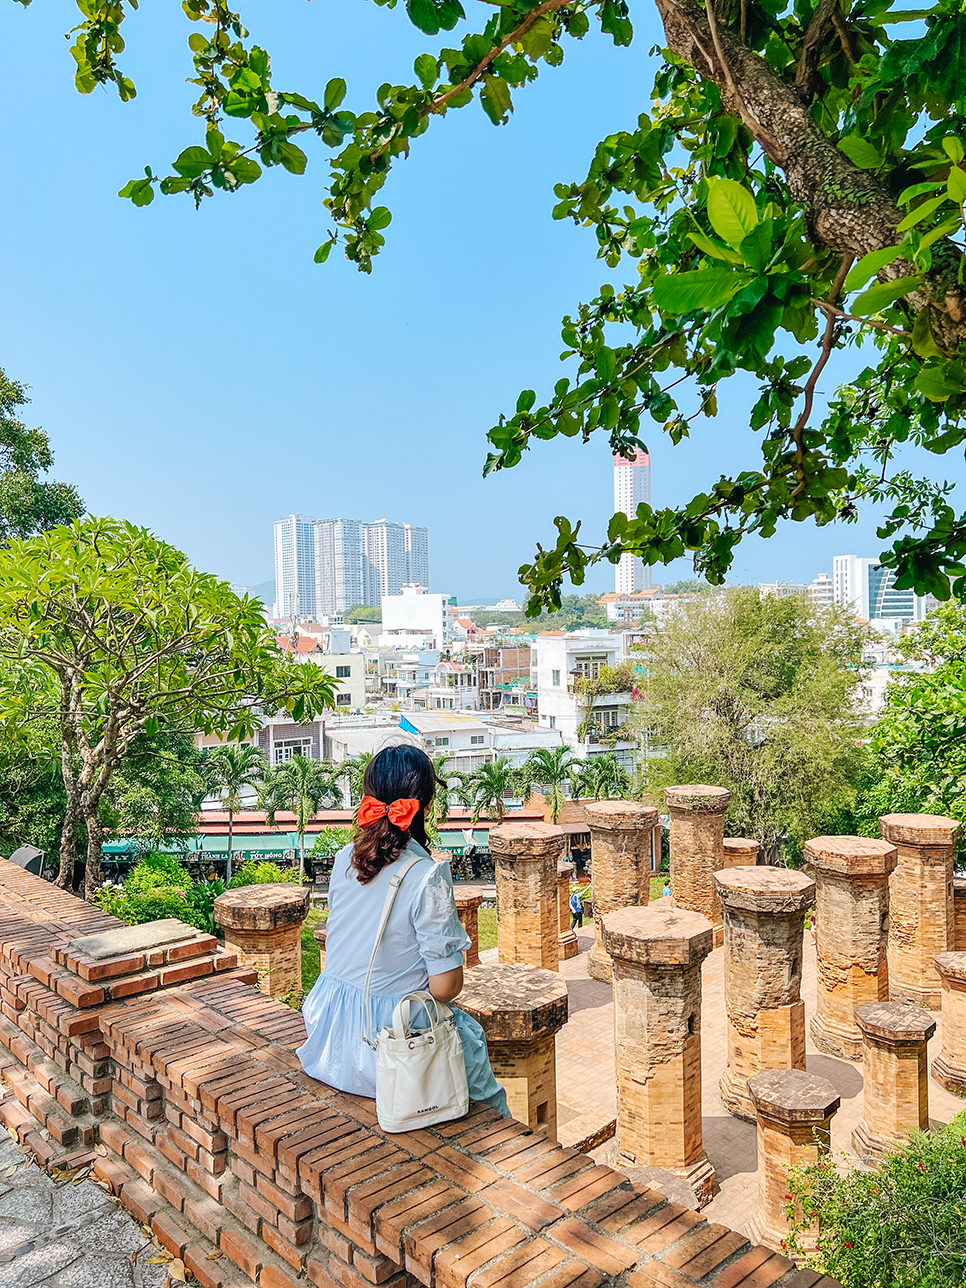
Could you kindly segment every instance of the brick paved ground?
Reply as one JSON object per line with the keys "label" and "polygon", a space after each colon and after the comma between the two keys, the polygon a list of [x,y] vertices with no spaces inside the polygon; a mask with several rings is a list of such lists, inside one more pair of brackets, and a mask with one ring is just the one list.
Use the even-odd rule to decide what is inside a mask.
{"label": "brick paved ground", "polygon": [[[564,1129],[580,1115],[582,1128],[592,1119],[598,1124],[616,1116],[611,985],[588,978],[586,964],[594,933],[586,928],[578,932],[581,955],[559,965],[562,976],[568,980],[570,1019],[557,1038],[558,1121]],[[702,1044],[703,1064],[704,1146],[716,1170],[720,1189],[712,1203],[701,1212],[706,1218],[745,1232],[756,1205],[756,1133],[754,1125],[731,1117],[721,1103],[716,1086],[726,1061],[726,1039],[722,948],[708,957],[703,972]],[[842,1097],[842,1106],[833,1119],[833,1148],[849,1152],[851,1133],[862,1117],[862,1066],[816,1052],[810,1041],[806,1042],[808,1069],[828,1079]],[[966,1107],[966,1102],[954,1096],[929,1079],[930,1113],[933,1122],[946,1123]],[[806,934],[803,989],[808,1018],[813,1013],[815,1001],[815,951],[811,936]],[[929,1044],[930,1060],[940,1051],[941,1016],[936,1013],[937,1033]],[[594,1152],[597,1161],[605,1161],[608,1145]]]}

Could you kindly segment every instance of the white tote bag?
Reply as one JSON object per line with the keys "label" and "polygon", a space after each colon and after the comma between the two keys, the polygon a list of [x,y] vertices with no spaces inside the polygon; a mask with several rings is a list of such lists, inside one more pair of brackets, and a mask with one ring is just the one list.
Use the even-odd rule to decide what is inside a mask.
{"label": "white tote bag", "polygon": [[[391,877],[369,965],[364,989],[362,1040],[376,1051],[376,1108],[379,1125],[386,1132],[403,1132],[460,1118],[468,1111],[469,1097],[462,1043],[451,1008],[423,990],[405,995],[394,1008],[391,1027],[382,1029],[372,1041],[370,1037],[370,986],[375,957],[396,895],[409,869],[423,856],[413,856]],[[428,1027],[417,1029],[410,1027],[412,1004],[421,1006],[429,1021]]]}

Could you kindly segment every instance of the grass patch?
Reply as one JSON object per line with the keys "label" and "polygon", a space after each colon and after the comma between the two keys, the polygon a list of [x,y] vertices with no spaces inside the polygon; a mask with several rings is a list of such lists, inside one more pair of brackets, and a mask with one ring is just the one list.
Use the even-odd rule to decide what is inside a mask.
{"label": "grass patch", "polygon": [[650,900],[660,899],[663,894],[663,889],[666,877],[662,875],[655,877],[651,877],[650,882]]}
{"label": "grass patch", "polygon": [[312,908],[309,912],[301,928],[302,989],[307,994],[318,978],[321,968],[320,947],[314,937],[314,928],[327,919],[327,909]]}

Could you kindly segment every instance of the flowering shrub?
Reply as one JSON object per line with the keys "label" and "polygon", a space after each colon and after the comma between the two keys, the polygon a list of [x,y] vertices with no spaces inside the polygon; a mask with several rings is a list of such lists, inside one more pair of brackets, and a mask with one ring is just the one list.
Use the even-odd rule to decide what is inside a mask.
{"label": "flowering shrub", "polygon": [[789,1173],[789,1219],[797,1221],[787,1241],[790,1251],[802,1252],[796,1238],[818,1220],[820,1230],[818,1250],[806,1258],[807,1265],[840,1281],[844,1288],[961,1288],[966,1282],[966,1111],[946,1127],[931,1133],[914,1132],[907,1143],[888,1155],[875,1172],[851,1168],[840,1174],[830,1157]]}

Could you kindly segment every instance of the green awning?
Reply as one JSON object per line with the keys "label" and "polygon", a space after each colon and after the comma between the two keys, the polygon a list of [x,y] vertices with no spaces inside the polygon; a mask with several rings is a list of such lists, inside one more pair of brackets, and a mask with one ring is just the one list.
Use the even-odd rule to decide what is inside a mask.
{"label": "green awning", "polygon": [[[439,832],[440,848],[457,850],[461,851],[466,848],[467,842],[463,835],[462,831],[448,830]],[[489,840],[489,831],[476,829],[472,834],[474,846],[487,849]]]}

